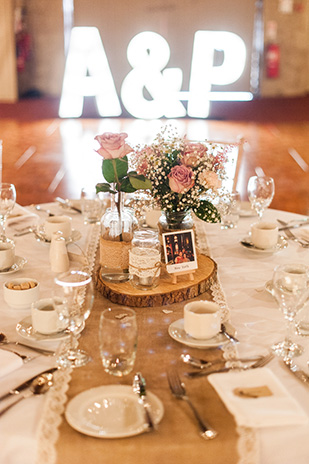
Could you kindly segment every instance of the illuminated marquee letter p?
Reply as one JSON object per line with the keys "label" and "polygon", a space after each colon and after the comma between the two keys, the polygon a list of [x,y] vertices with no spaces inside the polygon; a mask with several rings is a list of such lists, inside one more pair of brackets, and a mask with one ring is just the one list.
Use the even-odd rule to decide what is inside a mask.
{"label": "illuminated marquee letter p", "polygon": [[[204,118],[209,115],[209,103],[211,99],[211,85],[226,85],[235,82],[242,74],[244,70],[246,61],[246,49],[244,41],[237,35],[233,33],[224,31],[197,31],[195,35],[193,51],[191,72],[189,89],[188,108],[188,116]],[[220,51],[225,54],[221,65],[215,66],[214,61],[215,51]]]}

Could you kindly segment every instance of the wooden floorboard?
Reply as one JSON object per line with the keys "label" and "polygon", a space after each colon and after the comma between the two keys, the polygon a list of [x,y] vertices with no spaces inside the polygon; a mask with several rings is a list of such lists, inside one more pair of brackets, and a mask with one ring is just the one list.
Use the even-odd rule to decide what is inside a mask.
{"label": "wooden floorboard", "polygon": [[[0,137],[3,141],[3,166],[2,177],[4,182],[11,182],[16,185],[19,204],[24,205],[39,202],[51,201],[57,196],[68,198],[79,198],[81,187],[101,181],[101,158],[95,152],[94,136],[107,131],[115,132],[124,131],[128,133],[128,139],[133,145],[151,142],[165,121],[145,121],[126,118],[86,118],[71,120],[62,120],[57,117],[55,101],[35,101],[11,106],[0,104]],[[276,101],[272,102],[262,119],[261,109],[251,118],[239,120],[234,113],[229,119],[193,120],[172,120],[181,135],[187,134],[188,138],[198,140],[207,139],[234,142],[240,134],[245,138],[244,152],[238,179],[238,187],[244,200],[247,199],[246,188],[249,177],[255,174],[255,167],[260,165],[266,174],[274,178],[276,189],[272,207],[309,215],[309,97],[298,102],[293,101],[293,111],[289,105],[289,101],[284,105],[280,99],[275,109]],[[247,110],[246,117],[251,112]]]}

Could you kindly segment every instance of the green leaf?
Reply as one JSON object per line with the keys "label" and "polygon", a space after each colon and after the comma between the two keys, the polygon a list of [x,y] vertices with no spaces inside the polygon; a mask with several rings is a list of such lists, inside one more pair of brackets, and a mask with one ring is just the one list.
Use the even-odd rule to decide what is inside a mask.
{"label": "green leaf", "polygon": [[107,183],[99,183],[97,184],[96,185],[96,193],[101,192],[109,192],[114,194],[117,193],[116,191],[112,189],[110,185]]}
{"label": "green leaf", "polygon": [[198,208],[193,208],[193,210],[197,217],[206,222],[211,222],[213,223],[217,222],[221,222],[221,218],[219,213],[217,209],[213,204],[206,200],[200,200],[200,203]]}
{"label": "green leaf", "polygon": [[104,159],[102,165],[102,172],[104,177],[107,182],[117,182],[121,179],[127,175],[128,167],[128,160],[126,155],[125,157],[116,159]]}
{"label": "green leaf", "polygon": [[136,189],[132,186],[128,177],[125,177],[121,182],[120,190],[123,192],[130,193],[132,193],[136,191]]}
{"label": "green leaf", "polygon": [[131,184],[135,189],[135,190],[144,189],[152,189],[152,185],[150,181],[151,180],[146,179],[143,175],[130,175],[129,178],[129,180]]}

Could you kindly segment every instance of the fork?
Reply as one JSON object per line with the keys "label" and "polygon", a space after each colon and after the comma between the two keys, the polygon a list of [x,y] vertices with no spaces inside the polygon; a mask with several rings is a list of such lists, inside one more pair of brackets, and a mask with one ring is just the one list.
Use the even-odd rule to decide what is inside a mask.
{"label": "fork", "polygon": [[185,385],[181,381],[177,371],[174,369],[170,369],[167,373],[168,382],[172,393],[177,399],[181,399],[187,402],[193,412],[196,419],[199,425],[200,429],[200,434],[204,439],[209,440],[214,438],[217,436],[217,432],[210,426],[203,421],[200,415],[188,396],[186,392]]}
{"label": "fork", "polygon": [[268,353],[268,354],[264,356],[251,365],[246,365],[239,367],[224,367],[219,369],[208,371],[205,372],[204,370],[192,372],[187,372],[186,375],[191,378],[194,377],[207,376],[216,373],[228,372],[232,370],[246,370],[258,368],[262,367],[269,363],[274,357],[274,353]]}
{"label": "fork", "polygon": [[[285,229],[284,231],[287,237],[296,242],[302,247],[305,248],[309,248],[309,241],[302,239],[302,240],[298,238],[292,233],[290,229]],[[280,224],[284,226],[289,225],[286,222],[279,219],[276,220],[280,223]]]}

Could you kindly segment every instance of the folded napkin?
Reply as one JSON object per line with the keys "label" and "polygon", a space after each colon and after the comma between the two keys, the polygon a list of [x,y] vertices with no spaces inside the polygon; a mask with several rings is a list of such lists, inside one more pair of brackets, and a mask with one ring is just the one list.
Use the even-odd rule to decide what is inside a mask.
{"label": "folded napkin", "polygon": [[7,375],[22,366],[23,364],[21,357],[11,352],[6,350],[0,349],[0,378]]}
{"label": "folded napkin", "polygon": [[303,227],[296,231],[295,235],[299,238],[302,239],[309,240],[309,228],[307,227]]}
{"label": "folded napkin", "polygon": [[[285,426],[285,425],[308,424],[308,418],[297,402],[289,393],[269,368],[260,368],[251,370],[217,374],[213,374],[208,377],[209,381],[220,396],[228,410],[234,415],[236,421],[239,426],[256,427]],[[258,397],[254,397],[255,393]]]}

